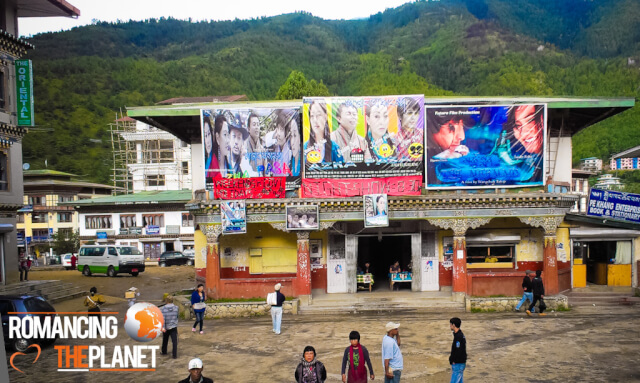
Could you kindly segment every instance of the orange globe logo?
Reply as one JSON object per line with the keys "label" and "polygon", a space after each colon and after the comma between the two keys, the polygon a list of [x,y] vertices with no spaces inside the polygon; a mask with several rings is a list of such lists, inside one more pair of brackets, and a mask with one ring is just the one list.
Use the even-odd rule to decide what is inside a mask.
{"label": "orange globe logo", "polygon": [[128,335],[133,339],[140,342],[148,342],[154,339],[160,335],[164,326],[164,318],[159,308],[151,303],[143,302],[135,304],[128,309],[126,314],[124,327]]}

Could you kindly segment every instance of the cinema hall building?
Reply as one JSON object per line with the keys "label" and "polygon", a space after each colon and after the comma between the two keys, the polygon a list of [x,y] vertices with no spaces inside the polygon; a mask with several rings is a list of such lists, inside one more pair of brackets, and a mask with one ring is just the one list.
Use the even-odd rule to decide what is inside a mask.
{"label": "cinema hall building", "polygon": [[[330,293],[358,293],[366,262],[374,279],[373,291],[389,291],[389,267],[397,261],[404,272],[394,287],[414,291],[451,291],[453,296],[518,295],[524,270],[542,270],[548,296],[574,287],[572,233],[580,228],[583,241],[606,232],[601,223],[564,219],[578,199],[571,192],[571,137],[581,130],[634,106],[634,99],[518,98],[424,98],[420,96],[388,96],[365,98],[335,98],[253,103],[173,105],[129,108],[128,116],[170,132],[192,146],[193,198],[186,207],[195,215],[196,277],[205,282],[209,296],[220,298],[263,296],[281,282],[285,295],[309,298],[315,290]],[[265,178],[218,179],[210,164],[222,162],[206,139],[221,137],[213,125],[223,116],[228,123],[229,136],[251,141],[252,135],[244,130],[252,121],[251,112],[260,117],[263,155],[243,154],[249,160],[263,161],[254,173]],[[348,117],[355,117],[355,131],[367,145],[366,150],[341,151],[338,135]],[[629,239],[631,257],[626,261],[631,275],[620,283],[637,286],[636,255],[639,251],[636,231],[618,232],[622,237]],[[317,113],[324,113],[321,119],[334,144],[325,139],[319,146],[311,139]],[[375,138],[375,110],[384,105],[385,134]],[[286,159],[288,171],[278,183],[276,159]],[[296,179],[296,151],[302,151],[305,163]],[[240,222],[239,233],[227,234],[231,220]],[[279,136],[302,142],[288,142],[289,152],[282,148]],[[288,209],[313,212],[294,219]],[[525,133],[534,119],[538,129],[534,135]],[[279,133],[278,122],[286,114],[286,129]],[[370,205],[362,195],[382,195],[382,203],[374,196]],[[528,117],[518,113],[519,106],[532,112]],[[377,165],[367,164],[367,159],[378,156]],[[222,213],[236,211],[223,223]],[[402,130],[407,123],[415,124],[413,131]],[[410,120],[410,107],[415,108],[415,120]],[[389,222],[375,225],[378,216]]]}

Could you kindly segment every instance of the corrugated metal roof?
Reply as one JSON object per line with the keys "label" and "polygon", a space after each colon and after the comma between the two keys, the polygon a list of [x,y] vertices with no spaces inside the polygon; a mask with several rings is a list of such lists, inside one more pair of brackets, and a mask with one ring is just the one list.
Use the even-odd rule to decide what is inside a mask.
{"label": "corrugated metal roof", "polygon": [[157,105],[187,104],[204,103],[222,103],[226,102],[247,101],[248,99],[246,95],[232,95],[228,96],[217,96],[195,97],[180,97],[172,98],[158,102]]}
{"label": "corrugated metal roof", "polygon": [[613,155],[611,159],[624,158],[631,158],[640,157],[640,146],[636,146],[636,147],[631,148],[619,153]]}
{"label": "corrugated metal roof", "polygon": [[27,170],[23,172],[23,176],[27,177],[32,176],[60,176],[73,177],[77,177],[77,175],[69,173],[54,170],[48,169],[39,169],[37,170]]}
{"label": "corrugated metal roof", "polygon": [[184,190],[172,191],[156,191],[142,192],[131,194],[97,198],[81,200],[63,203],[59,203],[59,205],[87,206],[108,205],[144,204],[163,203],[186,203],[192,199],[192,194],[191,190],[185,189]]}

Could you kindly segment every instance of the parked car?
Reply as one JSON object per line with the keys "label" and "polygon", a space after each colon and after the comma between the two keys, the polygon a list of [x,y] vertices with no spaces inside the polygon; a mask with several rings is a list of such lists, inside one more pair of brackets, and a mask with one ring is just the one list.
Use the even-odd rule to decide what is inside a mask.
{"label": "parked car", "polygon": [[158,266],[162,267],[174,265],[194,265],[194,256],[189,256],[181,252],[177,251],[169,251],[162,253],[158,260]]}
{"label": "parked car", "polygon": [[[72,253],[68,253],[61,255],[61,261],[64,268],[68,270],[72,270],[71,261]],[[77,258],[77,254],[75,254],[76,256],[76,260]]]}
{"label": "parked car", "polygon": [[82,272],[84,276],[90,276],[94,273],[106,273],[107,276],[114,277],[119,273],[128,273],[135,277],[141,272],[145,271],[144,255],[134,246],[93,245],[85,245],[80,248],[78,259],[78,270]]}
{"label": "parked car", "polygon": [[[42,339],[24,339],[22,338],[10,339],[9,334],[9,317],[15,316],[21,318],[27,316],[31,316],[40,320],[48,316],[56,317],[56,311],[44,298],[39,296],[19,295],[0,295],[0,310],[5,346],[19,352],[26,352],[29,346],[35,342],[43,346],[48,346],[53,344],[57,338],[50,339],[46,338]],[[21,314],[8,314],[11,312],[18,312]],[[44,312],[52,314],[41,314]],[[29,314],[31,313],[39,313],[37,314]]]}

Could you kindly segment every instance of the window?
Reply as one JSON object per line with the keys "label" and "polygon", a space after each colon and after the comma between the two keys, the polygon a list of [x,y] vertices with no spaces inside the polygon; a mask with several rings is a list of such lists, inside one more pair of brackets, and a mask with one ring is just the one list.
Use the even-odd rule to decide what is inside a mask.
{"label": "window", "polygon": [[467,263],[483,263],[487,264],[494,263],[513,263],[513,256],[515,253],[513,245],[504,245],[502,246],[467,246]]}
{"label": "window", "polygon": [[32,240],[37,242],[40,241],[47,241],[50,239],[49,235],[49,231],[46,229],[33,229],[32,232]]}
{"label": "window", "polygon": [[9,312],[14,312],[15,310],[11,301],[6,300],[2,300],[1,302],[0,300],[0,313],[3,317],[4,316],[8,315]]}
{"label": "window", "polygon": [[118,254],[115,247],[108,247],[108,254],[113,256],[117,256]]}
{"label": "window", "polygon": [[9,191],[9,169],[8,150],[0,150],[0,191]]}
{"label": "window", "polygon": [[59,228],[58,231],[58,235],[62,237],[62,238],[69,239],[71,236],[73,232],[73,229],[71,228]]}
{"label": "window", "polygon": [[46,206],[46,197],[44,196],[29,196],[28,199],[29,204],[35,206]]}
{"label": "window", "polygon": [[[5,88],[7,82],[5,76],[6,76],[6,72],[5,67],[3,64],[1,67],[0,65],[0,109],[6,110],[6,105],[7,107],[6,100],[7,93]],[[0,28],[0,29],[5,30],[7,30],[3,27]],[[0,18],[3,18],[3,16],[0,16]],[[3,15],[4,15],[4,9],[3,11]]]}
{"label": "window", "polygon": [[173,149],[174,151],[173,141],[169,140],[152,140],[143,142],[143,159],[144,163],[170,163],[174,161],[174,156]]}
{"label": "window", "polygon": [[58,198],[58,202],[62,203],[63,202],[70,202],[74,201],[74,196],[72,195],[59,195]]}
{"label": "window", "polygon": [[194,218],[192,214],[188,213],[182,213],[182,227],[193,227],[194,225]]}
{"label": "window", "polygon": [[142,216],[143,220],[143,225],[144,227],[149,226],[154,226],[163,227],[164,225],[164,215],[162,214],[147,214]]}
{"label": "window", "polygon": [[26,222],[24,220],[24,215],[23,213],[19,213],[18,215],[17,213],[17,223],[22,223]]}
{"label": "window", "polygon": [[165,184],[165,176],[163,175],[147,175],[146,178],[146,185],[149,186],[164,186]]}
{"label": "window", "polygon": [[104,255],[105,247],[82,247],[80,250],[80,255],[83,256],[100,256]]}
{"label": "window", "polygon": [[67,223],[72,222],[72,213],[70,212],[66,212],[62,213],[59,213],[57,214],[58,218],[58,222],[65,222]]}
{"label": "window", "polygon": [[129,215],[120,215],[120,227],[123,228],[137,227],[136,216],[132,214],[131,214]]}
{"label": "window", "polygon": [[35,211],[32,215],[32,223],[47,223],[48,221],[48,214],[46,213],[35,213]]}
{"label": "window", "polygon": [[112,228],[112,220],[111,216],[85,216],[85,225],[86,229],[108,229]]}
{"label": "window", "polygon": [[182,161],[182,170],[183,174],[189,174],[189,162],[187,161]]}

